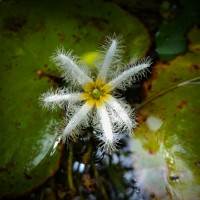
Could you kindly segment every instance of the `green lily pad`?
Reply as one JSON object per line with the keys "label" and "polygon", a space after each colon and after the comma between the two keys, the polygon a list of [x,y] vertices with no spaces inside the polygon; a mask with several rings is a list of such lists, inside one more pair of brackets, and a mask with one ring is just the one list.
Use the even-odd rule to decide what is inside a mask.
{"label": "green lily pad", "polygon": [[[199,6],[200,6],[199,1],[192,0],[180,0],[180,5],[171,5],[173,8],[170,9],[177,8],[176,9],[177,11],[176,16],[175,18],[167,21],[163,21],[163,22],[159,28],[155,36],[156,46],[156,50],[162,60],[169,60],[173,58],[177,55],[183,53],[187,51],[187,43],[185,35],[189,28],[196,24],[200,23]],[[168,3],[170,4],[169,1],[164,1],[163,4],[167,4]]]}
{"label": "green lily pad", "polygon": [[63,46],[67,49],[74,49],[76,55],[89,55],[96,50],[98,43],[102,41],[107,34],[119,33],[125,36],[127,40],[126,58],[129,60],[143,57],[149,48],[150,42],[149,36],[146,30],[140,22],[135,18],[129,15],[116,6],[112,4],[99,1],[77,1],[73,3],[72,1],[62,1],[56,2],[52,0],[48,2],[32,0],[28,1],[24,0],[15,2],[4,2],[0,4],[0,51],[1,55],[0,66],[0,85],[1,99],[0,97],[1,113],[0,119],[1,123],[1,132],[0,136],[1,144],[0,149],[1,153],[0,164],[0,196],[10,196],[23,194],[43,182],[57,170],[62,151],[56,148],[57,142],[56,133],[59,126],[59,120],[63,118],[63,113],[57,112],[51,113],[45,110],[39,105],[38,100],[39,96],[51,87],[58,87],[59,83],[58,78],[60,75],[55,65],[49,62],[49,58],[57,47]]}
{"label": "green lily pad", "polygon": [[[182,199],[193,200],[199,199],[200,193],[200,155],[199,157],[200,145],[199,133],[200,127],[199,121],[200,111],[200,87],[199,83],[200,77],[200,53],[197,47],[200,43],[198,43],[200,36],[200,30],[195,27],[189,32],[189,41],[191,41],[189,52],[184,55],[179,56],[175,59],[169,62],[162,63],[158,62],[154,68],[152,79],[145,84],[146,92],[146,103],[143,103],[139,113],[139,128],[135,131],[135,135],[133,141],[133,150],[137,158],[134,163],[138,184],[143,190],[155,196],[156,199]],[[199,79],[189,83],[186,81],[192,79]]]}

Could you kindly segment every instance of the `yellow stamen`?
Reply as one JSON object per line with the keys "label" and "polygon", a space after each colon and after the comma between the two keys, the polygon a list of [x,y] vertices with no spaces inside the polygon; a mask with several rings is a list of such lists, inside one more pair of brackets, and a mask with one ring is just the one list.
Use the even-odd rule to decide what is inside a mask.
{"label": "yellow stamen", "polygon": [[111,87],[109,85],[105,84],[103,80],[100,78],[94,82],[90,82],[88,83],[83,87],[84,91],[83,96],[82,94],[82,99],[86,101],[90,106],[96,105],[97,106],[102,106],[104,102],[110,98],[109,92],[110,92]]}

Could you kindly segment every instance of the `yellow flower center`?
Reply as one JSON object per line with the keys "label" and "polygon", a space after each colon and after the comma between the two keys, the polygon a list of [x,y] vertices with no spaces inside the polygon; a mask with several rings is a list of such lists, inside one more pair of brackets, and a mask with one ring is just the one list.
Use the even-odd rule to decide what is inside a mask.
{"label": "yellow flower center", "polygon": [[82,99],[86,101],[90,106],[96,105],[97,106],[102,106],[103,102],[109,99],[110,97],[109,93],[111,88],[109,85],[105,84],[103,80],[102,79],[98,79],[94,82],[89,82],[83,87],[84,91],[83,96],[82,94]]}

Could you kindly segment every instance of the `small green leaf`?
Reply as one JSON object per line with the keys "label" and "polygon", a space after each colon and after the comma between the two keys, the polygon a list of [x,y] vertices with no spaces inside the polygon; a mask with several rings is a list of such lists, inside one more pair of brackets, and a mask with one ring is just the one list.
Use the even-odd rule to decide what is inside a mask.
{"label": "small green leaf", "polygon": [[[200,6],[199,1],[192,0],[181,0],[179,5],[172,5],[171,11],[172,13],[175,8],[177,13],[176,14],[175,18],[167,21],[163,21],[163,22],[159,28],[155,36],[156,46],[156,50],[159,56],[162,60],[169,60],[173,58],[178,54],[186,52],[187,48],[187,42],[185,37],[186,33],[190,27],[200,22],[199,7]],[[164,1],[165,3],[170,1]]]}

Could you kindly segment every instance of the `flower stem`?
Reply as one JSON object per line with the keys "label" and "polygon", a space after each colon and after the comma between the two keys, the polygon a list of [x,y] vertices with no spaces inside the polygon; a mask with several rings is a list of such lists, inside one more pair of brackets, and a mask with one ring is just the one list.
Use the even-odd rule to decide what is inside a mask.
{"label": "flower stem", "polygon": [[73,180],[72,176],[72,172],[73,158],[73,146],[71,143],[69,150],[68,162],[67,171],[68,182],[70,190],[73,190],[74,188]]}
{"label": "flower stem", "polygon": [[193,78],[186,81],[180,83],[176,85],[172,86],[171,87],[164,90],[154,95],[153,95],[150,97],[145,101],[139,105],[137,106],[136,107],[137,110],[141,109],[142,107],[154,100],[170,91],[171,91],[179,87],[184,86],[190,84],[200,84],[200,82],[196,82],[194,81],[200,80],[200,76]]}
{"label": "flower stem", "polygon": [[94,174],[100,188],[103,198],[103,199],[108,200],[109,200],[109,199],[106,192],[105,188],[99,176],[98,170],[97,170],[95,165],[93,161],[92,164],[92,165],[94,172]]}

